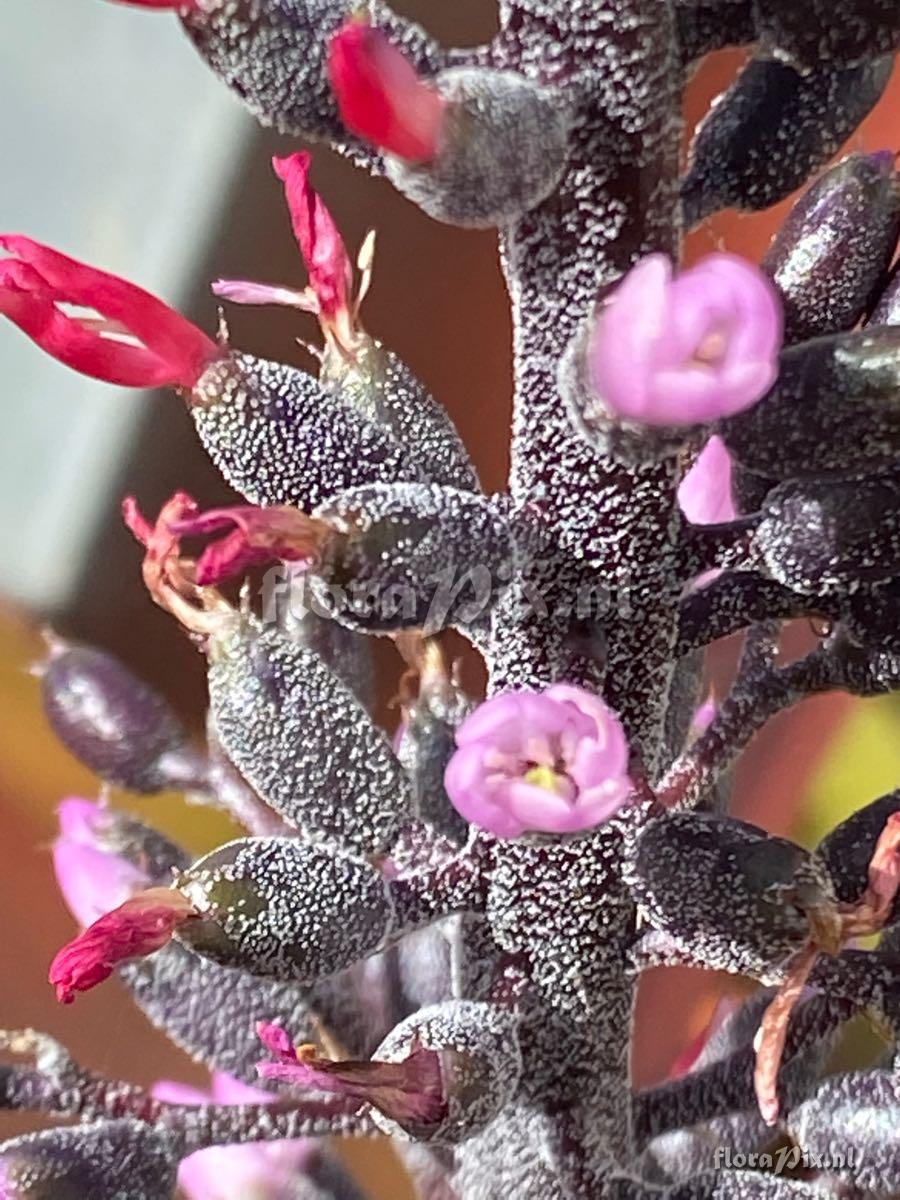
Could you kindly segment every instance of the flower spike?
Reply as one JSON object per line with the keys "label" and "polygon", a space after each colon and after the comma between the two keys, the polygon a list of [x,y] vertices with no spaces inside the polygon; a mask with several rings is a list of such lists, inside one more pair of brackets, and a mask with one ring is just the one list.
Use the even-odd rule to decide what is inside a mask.
{"label": "flower spike", "polygon": [[[219,351],[215,343],[197,327],[148,292],[120,278],[81,263],[31,239],[18,235],[1,235],[0,247],[14,257],[0,261],[0,310],[45,351],[80,373],[122,386],[137,387],[173,386],[191,388]],[[102,319],[70,316],[59,307],[62,303],[93,309]]]}
{"label": "flower spike", "polygon": [[168,943],[177,927],[197,915],[190,901],[179,890],[167,888],[151,888],[134,896],[112,911],[103,915],[74,940],[62,948],[53,959],[48,977],[61,1003],[72,1004],[76,992],[89,990],[109,977],[118,964],[153,953]]}
{"label": "flower spike", "polygon": [[325,538],[334,532],[329,525],[288,506],[265,508],[249,506],[236,506],[212,510],[173,522],[169,528],[178,536],[202,536],[230,529],[229,533],[207,547],[197,561],[194,574],[195,583],[202,588],[242,574],[252,567],[278,560],[309,565],[314,562]]}
{"label": "flower spike", "polygon": [[437,1125],[443,1118],[447,1109],[439,1053],[418,1046],[401,1062],[347,1060],[336,1062],[320,1057],[314,1045],[295,1046],[281,1026],[260,1022],[256,1028],[260,1039],[277,1061],[260,1063],[258,1069],[261,1077],[357,1100],[371,1105],[403,1127],[419,1128]]}
{"label": "flower spike", "polygon": [[446,112],[446,101],[418,76],[413,66],[385,35],[364,18],[352,18],[332,38],[329,54],[329,74],[343,121],[349,129],[388,154],[409,162],[428,162],[435,157],[439,149]]}

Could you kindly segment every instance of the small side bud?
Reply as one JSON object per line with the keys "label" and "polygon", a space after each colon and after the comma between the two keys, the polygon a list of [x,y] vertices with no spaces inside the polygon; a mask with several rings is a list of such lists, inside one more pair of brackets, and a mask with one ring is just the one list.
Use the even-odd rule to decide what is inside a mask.
{"label": "small side bud", "polygon": [[165,698],[140,679],[111,654],[93,647],[51,638],[48,658],[34,669],[40,677],[45,715],[58,738],[81,762],[106,781],[134,791],[152,793],[177,785],[190,758],[186,732]]}
{"label": "small side bud", "polygon": [[769,494],[753,541],[772,577],[788,587],[807,594],[854,588],[860,583],[892,579],[900,570],[900,477],[895,473],[863,479],[824,481],[807,480],[783,484]]}
{"label": "small side bud", "polygon": [[772,277],[784,305],[786,342],[791,343],[851,329],[867,309],[892,259],[900,230],[900,187],[892,151],[869,155],[853,154],[825,173],[796,204],[762,261],[762,269]]}
{"label": "small side bud", "polygon": [[192,949],[225,966],[236,966],[256,975],[311,984],[349,966],[380,949],[394,930],[395,912],[382,875],[364,859],[289,838],[236,839],[201,859],[179,877],[178,887],[191,904],[195,919],[180,925],[178,939]]}

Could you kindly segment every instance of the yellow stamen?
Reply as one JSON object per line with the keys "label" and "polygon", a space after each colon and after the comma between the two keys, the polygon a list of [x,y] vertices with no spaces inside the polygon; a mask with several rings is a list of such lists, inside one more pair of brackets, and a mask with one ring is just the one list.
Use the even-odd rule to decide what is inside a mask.
{"label": "yellow stamen", "polygon": [[525,782],[557,794],[565,790],[561,787],[562,779],[549,765],[543,764],[534,766],[525,773],[524,778]]}

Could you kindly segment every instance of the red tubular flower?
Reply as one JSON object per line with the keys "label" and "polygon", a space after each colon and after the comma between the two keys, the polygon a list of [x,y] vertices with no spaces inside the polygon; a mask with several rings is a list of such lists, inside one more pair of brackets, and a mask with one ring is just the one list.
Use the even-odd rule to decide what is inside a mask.
{"label": "red tubular flower", "polygon": [[419,78],[413,66],[385,35],[366,19],[352,18],[335,34],[330,43],[328,67],[330,79],[343,121],[350,130],[385,152],[410,162],[427,162],[434,158],[438,150],[446,112],[446,101],[431,87]]}
{"label": "red tubular flower", "polygon": [[311,155],[305,151],[283,158],[273,158],[272,164],[277,176],[283,182],[293,228],[321,314],[330,318],[339,310],[348,308],[352,276],[352,266],[341,236],[331,215],[321,198],[312,188],[309,181]]}
{"label": "red tubular flower", "polygon": [[[117,277],[73,260],[46,246],[19,235],[0,235],[0,247],[15,257],[0,261],[0,310],[45,351],[80,373],[122,386],[147,387],[166,385],[192,388],[207,365],[220,354],[215,343],[190,322],[146,291]],[[70,316],[59,307],[62,303],[93,309],[101,319]]]}
{"label": "red tubular flower", "polygon": [[178,890],[167,888],[153,888],[135,895],[117,908],[101,917],[56,954],[49,971],[49,981],[55,987],[58,1000],[66,1004],[72,1003],[76,992],[89,990],[110,976],[115,966],[128,960],[150,954],[166,945],[179,925],[197,915],[189,900]]}
{"label": "red tubular flower", "polygon": [[264,1046],[278,1061],[260,1063],[257,1068],[261,1077],[340,1096],[370,1104],[399,1125],[420,1128],[439,1124],[445,1117],[447,1108],[439,1056],[437,1052],[418,1047],[401,1062],[347,1060],[335,1062],[319,1057],[313,1045],[294,1046],[286,1032],[277,1025],[260,1022],[256,1030]]}
{"label": "red tubular flower", "polygon": [[232,531],[206,548],[197,561],[194,574],[198,586],[213,585],[242,574],[249,568],[277,560],[292,562],[310,563],[315,559],[325,537],[333,532],[330,526],[290,507],[284,506],[261,508],[250,506],[236,506],[214,510],[176,521],[170,528],[179,536],[202,536],[228,529]]}

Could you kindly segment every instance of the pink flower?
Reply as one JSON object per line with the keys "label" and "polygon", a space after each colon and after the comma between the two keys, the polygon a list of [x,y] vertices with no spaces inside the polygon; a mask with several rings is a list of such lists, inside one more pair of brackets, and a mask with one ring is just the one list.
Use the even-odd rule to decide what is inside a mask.
{"label": "pink flower", "polygon": [[410,162],[426,162],[434,158],[438,150],[446,112],[446,103],[433,88],[419,78],[413,66],[385,35],[365,18],[350,18],[331,40],[328,66],[330,79],[342,118],[349,129],[381,150]]}
{"label": "pink flower", "polygon": [[594,391],[609,415],[648,425],[675,427],[710,422],[750,407],[769,391],[777,378],[784,320],[775,288],[757,267],[736,256],[715,252],[673,280],[672,265],[664,255],[654,254],[642,260],[631,270],[600,312],[587,350],[589,378]]}
{"label": "pink flower", "polygon": [[124,858],[104,848],[104,834],[108,833],[116,816],[101,805],[76,797],[69,797],[62,801],[58,810],[60,834],[53,846],[53,861],[57,882],[64,901],[78,923],[86,927],[148,885],[150,881],[145,873]]}
{"label": "pink flower", "polygon": [[732,460],[724,443],[718,435],[713,435],[709,440],[692,467],[687,473],[678,490],[678,500],[682,511],[690,522],[698,525],[724,523],[734,520],[737,515],[732,492]]}
{"label": "pink flower", "polygon": [[515,838],[530,830],[561,834],[592,828],[609,819],[626,804],[633,785],[627,773],[629,752],[623,729],[616,715],[599,698],[579,688],[560,683],[541,693],[523,690],[503,693],[482,704],[464,721],[455,734],[458,748],[448,764],[444,785],[453,804],[467,821],[504,838]]}
{"label": "pink flower", "polygon": [[372,1105],[390,1119],[405,1127],[420,1128],[439,1124],[445,1116],[447,1108],[439,1054],[418,1046],[406,1059],[399,1062],[346,1060],[335,1062],[319,1057],[313,1045],[295,1047],[287,1033],[278,1025],[261,1022],[257,1026],[258,1036],[276,1061],[259,1063],[258,1070],[262,1077]]}
{"label": "pink flower", "polygon": [[[255,1143],[219,1146],[199,1151],[182,1160],[178,1172],[178,1186],[188,1200],[233,1200],[252,1197],[256,1200],[293,1200],[298,1194],[298,1180],[318,1152],[317,1144],[311,1140],[297,1139],[273,1143]],[[160,1081],[153,1086],[152,1095],[161,1101],[184,1105],[202,1105],[212,1103],[231,1105],[272,1103],[278,1099],[272,1093],[253,1088],[222,1072],[213,1072],[210,1094],[173,1081]]]}
{"label": "pink flower", "polygon": [[276,560],[307,564],[314,562],[324,537],[333,532],[330,526],[306,515],[298,509],[285,506],[262,508],[250,506],[236,506],[216,509],[171,523],[173,532],[181,536],[203,536],[230,528],[229,533],[206,548],[196,562],[195,581],[200,586],[213,585],[246,572],[249,568]]}
{"label": "pink flower", "polygon": [[[17,235],[1,235],[0,247],[16,257],[0,261],[0,310],[45,351],[80,373],[122,386],[147,387],[170,385],[190,388],[219,352],[215,343],[185,318],[145,291],[117,277],[85,265],[31,239]],[[62,303],[93,309],[101,318],[68,315],[59,307]]]}
{"label": "pink flower", "polygon": [[76,992],[89,990],[110,976],[115,966],[123,962],[150,954],[166,945],[179,925],[196,915],[190,901],[176,889],[157,887],[137,894],[112,911],[105,914],[56,954],[49,971],[49,981],[55,987],[58,1001],[67,1004],[73,1002]]}

